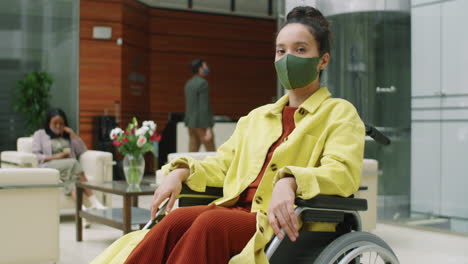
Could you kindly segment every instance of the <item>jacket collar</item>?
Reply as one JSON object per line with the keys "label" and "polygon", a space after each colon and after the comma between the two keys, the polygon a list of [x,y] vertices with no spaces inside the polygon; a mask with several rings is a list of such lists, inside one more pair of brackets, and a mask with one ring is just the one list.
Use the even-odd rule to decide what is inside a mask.
{"label": "jacket collar", "polygon": [[[331,97],[331,95],[327,87],[323,86],[306,99],[299,107],[305,110],[310,113],[312,113],[319,107],[322,102]],[[265,115],[271,114],[276,115],[281,114],[284,107],[289,101],[289,95],[287,94],[282,96],[279,100],[270,106]]]}

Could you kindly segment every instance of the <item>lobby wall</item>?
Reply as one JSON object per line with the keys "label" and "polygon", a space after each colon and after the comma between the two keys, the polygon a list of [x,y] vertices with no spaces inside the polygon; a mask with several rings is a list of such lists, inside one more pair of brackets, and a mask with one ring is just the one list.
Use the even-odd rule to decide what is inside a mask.
{"label": "lobby wall", "polygon": [[[184,84],[192,76],[189,66],[192,59],[199,57],[206,59],[212,71],[207,79],[210,86],[210,97],[215,115],[225,115],[235,119],[246,114],[255,107],[272,102],[276,93],[276,79],[273,63],[276,26],[275,20],[203,13],[189,11],[152,8],[133,0],[81,0],[80,10],[80,134],[90,148],[93,148],[93,116],[118,114],[121,126],[125,126],[132,116],[151,119],[158,123],[158,130],[163,131],[169,112],[184,112]],[[112,37],[108,40],[92,39],[92,26],[108,26],[112,28]],[[121,46],[117,42],[120,37],[122,41]]]}

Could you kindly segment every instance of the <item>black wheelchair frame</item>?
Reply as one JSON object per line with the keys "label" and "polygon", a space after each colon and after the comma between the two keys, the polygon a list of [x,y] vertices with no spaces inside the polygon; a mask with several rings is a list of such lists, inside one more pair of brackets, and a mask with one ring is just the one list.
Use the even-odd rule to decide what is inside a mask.
{"label": "black wheelchair frame", "polygon": [[[328,264],[332,263],[345,264],[370,263],[375,253],[375,261],[379,256],[383,264],[399,264],[398,258],[389,246],[380,238],[370,233],[362,232],[361,222],[359,212],[367,210],[367,200],[352,197],[344,197],[329,195],[320,195],[308,200],[296,199],[296,205],[295,214],[300,217],[303,223],[320,222],[337,223],[335,232],[301,232],[297,242],[291,242],[286,235],[284,239],[274,236],[264,251],[270,263],[297,263]],[[184,185],[179,198],[179,207],[208,204],[223,195],[222,188],[208,187],[204,193],[196,192]],[[390,144],[390,140],[372,126],[366,125],[366,135],[371,137],[376,141],[385,145]],[[148,222],[143,229],[148,229],[162,219],[166,204],[163,204],[157,213],[155,219]],[[359,191],[364,191],[368,187],[360,187]],[[369,262],[365,261],[369,256]]]}

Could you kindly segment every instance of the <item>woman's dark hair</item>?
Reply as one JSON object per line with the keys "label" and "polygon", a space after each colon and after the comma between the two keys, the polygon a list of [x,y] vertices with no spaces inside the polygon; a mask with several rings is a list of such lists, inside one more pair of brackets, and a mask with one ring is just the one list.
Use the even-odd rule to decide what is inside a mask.
{"label": "woman's dark hair", "polygon": [[203,59],[199,58],[195,59],[194,59],[191,64],[191,69],[192,73],[194,73],[195,74],[199,72],[199,68],[202,67],[202,66],[205,61]]}
{"label": "woman's dark hair", "polygon": [[326,53],[330,53],[330,48],[331,32],[329,28],[329,21],[324,17],[320,11],[312,7],[308,6],[299,6],[291,10],[286,17],[286,21],[280,30],[289,24],[295,23],[299,23],[307,27],[309,31],[313,36],[317,42],[319,46],[319,52],[320,56]]}
{"label": "woman's dark hair", "polygon": [[[62,117],[64,121],[64,125],[68,127],[68,121],[64,111],[62,109],[58,108],[52,108],[47,112],[44,125],[44,128],[47,134],[52,138],[56,138],[60,137],[51,131],[50,126],[50,120],[54,117],[58,116]],[[70,138],[70,134],[64,131],[62,137],[63,137],[69,140]]]}

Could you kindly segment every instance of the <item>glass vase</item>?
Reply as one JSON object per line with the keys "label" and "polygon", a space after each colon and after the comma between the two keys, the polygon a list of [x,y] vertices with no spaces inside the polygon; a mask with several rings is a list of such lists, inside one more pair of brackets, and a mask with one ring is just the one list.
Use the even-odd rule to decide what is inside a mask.
{"label": "glass vase", "polygon": [[143,177],[145,166],[145,161],[143,157],[143,155],[136,155],[126,154],[124,157],[123,161],[123,165],[124,173],[126,180],[127,184],[131,187],[139,187],[140,184]]}

